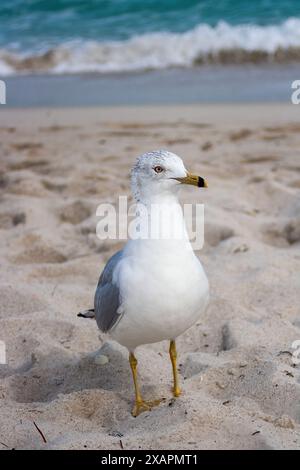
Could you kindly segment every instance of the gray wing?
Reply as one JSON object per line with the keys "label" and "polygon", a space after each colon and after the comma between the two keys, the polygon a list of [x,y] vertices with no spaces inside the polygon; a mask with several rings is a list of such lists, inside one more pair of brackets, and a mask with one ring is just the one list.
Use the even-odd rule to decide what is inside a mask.
{"label": "gray wing", "polygon": [[112,328],[120,317],[120,315],[117,311],[120,304],[120,295],[118,287],[112,283],[113,271],[122,256],[122,250],[114,254],[108,261],[99,279],[94,299],[94,305],[95,315],[98,327],[103,332],[107,332],[112,329]]}

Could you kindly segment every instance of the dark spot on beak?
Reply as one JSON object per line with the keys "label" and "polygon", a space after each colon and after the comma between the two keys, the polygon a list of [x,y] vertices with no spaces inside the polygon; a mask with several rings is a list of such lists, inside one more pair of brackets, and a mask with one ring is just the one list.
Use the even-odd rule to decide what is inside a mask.
{"label": "dark spot on beak", "polygon": [[198,187],[206,187],[205,180],[201,177],[199,175],[198,180]]}

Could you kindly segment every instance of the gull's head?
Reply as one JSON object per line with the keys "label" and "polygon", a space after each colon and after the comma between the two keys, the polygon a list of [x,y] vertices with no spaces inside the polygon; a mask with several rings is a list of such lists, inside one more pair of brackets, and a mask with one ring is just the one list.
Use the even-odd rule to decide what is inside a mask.
{"label": "gull's head", "polygon": [[146,201],[157,196],[172,194],[177,192],[181,184],[188,184],[200,187],[208,187],[205,181],[202,177],[189,173],[186,169],[181,158],[177,155],[166,150],[155,150],[157,151],[148,152],[138,157],[131,173],[131,183],[133,195],[137,201]]}

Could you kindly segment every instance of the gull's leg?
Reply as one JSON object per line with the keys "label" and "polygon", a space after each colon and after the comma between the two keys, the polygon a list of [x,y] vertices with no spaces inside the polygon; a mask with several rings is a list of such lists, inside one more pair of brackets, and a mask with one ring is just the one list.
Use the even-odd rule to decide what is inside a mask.
{"label": "gull's leg", "polygon": [[137,360],[132,352],[130,352],[129,359],[130,364],[132,372],[135,391],[135,404],[131,414],[135,417],[136,417],[143,412],[151,410],[154,406],[157,406],[160,402],[162,400],[144,401],[142,398],[139,387],[138,383],[137,374]]}
{"label": "gull's leg", "polygon": [[177,367],[177,354],[175,340],[170,340],[170,345],[169,352],[172,365],[174,385],[173,386],[173,393],[174,397],[176,397],[180,396],[181,392],[179,384],[178,374]]}

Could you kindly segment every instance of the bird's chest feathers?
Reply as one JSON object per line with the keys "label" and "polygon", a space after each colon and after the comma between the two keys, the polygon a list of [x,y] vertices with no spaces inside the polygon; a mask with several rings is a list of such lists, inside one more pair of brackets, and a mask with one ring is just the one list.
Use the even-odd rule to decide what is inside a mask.
{"label": "bird's chest feathers", "polygon": [[199,262],[191,250],[186,250],[184,246],[180,251],[177,246],[174,252],[169,248],[166,252],[163,245],[153,250],[149,249],[136,258],[132,258],[131,263],[127,263],[127,267],[121,274],[121,291],[125,292],[124,298],[130,298],[130,304],[124,306],[126,310],[135,309],[144,310],[151,306],[151,309],[164,314],[169,314],[183,308],[188,308],[192,309],[196,307],[201,297],[201,292],[205,275]]}

